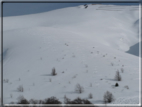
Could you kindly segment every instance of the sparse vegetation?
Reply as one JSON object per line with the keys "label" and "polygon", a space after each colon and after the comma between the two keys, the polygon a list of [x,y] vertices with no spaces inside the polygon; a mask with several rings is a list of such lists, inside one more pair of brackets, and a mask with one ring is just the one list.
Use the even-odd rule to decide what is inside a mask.
{"label": "sparse vegetation", "polygon": [[[64,97],[64,104],[66,104],[66,105],[64,106],[60,105],[61,104],[63,104],[55,97],[51,97],[44,100],[38,100],[30,99],[28,102],[27,98],[26,100],[22,95],[18,97],[18,102],[17,103],[15,102],[16,103],[12,102],[9,104],[60,104],[57,106],[60,107],[67,107],[65,106],[67,105],[68,107],[68,105],[71,106],[73,104],[92,104],[89,100],[85,99],[83,99],[79,98],[79,97],[73,100],[70,100],[70,99],[66,97],[66,94]],[[91,107],[96,107],[93,105],[91,105]],[[31,107],[30,105],[29,107]]]}
{"label": "sparse vegetation", "polygon": [[75,88],[75,91],[78,93],[83,93],[84,92],[84,88],[79,84],[77,84]]}
{"label": "sparse vegetation", "polygon": [[114,101],[115,100],[113,94],[111,92],[107,91],[104,95],[104,103],[107,104],[105,103],[110,103]]}

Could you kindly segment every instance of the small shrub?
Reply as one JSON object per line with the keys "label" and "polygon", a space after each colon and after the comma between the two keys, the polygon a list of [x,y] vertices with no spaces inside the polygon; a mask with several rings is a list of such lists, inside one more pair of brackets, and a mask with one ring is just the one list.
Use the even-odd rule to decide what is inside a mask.
{"label": "small shrub", "polygon": [[93,97],[94,96],[90,93],[88,96],[89,99],[92,99]]}
{"label": "small shrub", "polygon": [[51,74],[53,76],[57,75],[55,68],[53,68]]}
{"label": "small shrub", "polygon": [[24,90],[23,86],[21,85],[16,89],[20,92],[23,92]]}
{"label": "small shrub", "polygon": [[44,104],[61,104],[61,102],[55,97],[50,97],[52,98],[45,99]]}
{"label": "small shrub", "polygon": [[77,93],[83,93],[84,92],[84,88],[79,84],[77,84],[75,90]]}
{"label": "small shrub", "polygon": [[120,85],[117,83],[116,82],[115,87],[118,87]]}
{"label": "small shrub", "polygon": [[105,55],[102,56],[105,57]]}
{"label": "small shrub", "polygon": [[111,63],[112,66],[115,64]]}
{"label": "small shrub", "polygon": [[116,71],[115,80],[117,81],[121,81],[122,79],[120,74],[119,71]]}
{"label": "small shrub", "polygon": [[111,94],[108,90],[104,95],[104,103],[107,104],[105,103],[110,103],[114,101],[114,96],[112,94],[112,92]]}

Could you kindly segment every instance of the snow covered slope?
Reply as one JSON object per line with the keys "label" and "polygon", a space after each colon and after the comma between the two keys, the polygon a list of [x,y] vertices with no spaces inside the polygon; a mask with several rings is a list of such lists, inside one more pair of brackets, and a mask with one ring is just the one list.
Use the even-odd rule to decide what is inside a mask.
{"label": "snow covered slope", "polygon": [[[139,103],[138,99],[139,97],[139,57],[137,56],[126,53],[131,47],[139,42],[138,26],[139,14],[138,6],[126,6],[104,5],[89,5],[86,9],[81,4],[81,6],[65,8],[43,13],[19,16],[8,17],[4,17],[3,21],[4,25],[3,40],[4,44],[3,51],[4,55],[3,60],[3,65],[4,69],[3,74],[4,79],[9,79],[9,83],[4,83],[4,103],[6,104],[12,101],[16,102],[19,95],[23,95],[28,100],[32,98],[37,99],[42,99],[54,96],[63,102],[65,95],[71,99],[78,97],[84,98],[88,98],[88,94],[91,93],[93,94],[93,99],[89,99],[92,103],[97,104],[103,104],[103,96],[106,91],[112,92],[115,98],[117,103],[124,104],[129,101],[122,102],[121,98],[122,99],[132,99],[129,104]],[[115,88],[113,87],[117,81],[114,80],[115,74],[118,69],[122,77],[122,81],[119,81],[119,87]],[[84,92],[81,94],[75,92],[75,87],[78,83],[84,87]],[[55,67],[57,74],[56,76],[51,76],[51,72],[53,67]],[[21,84],[24,88],[24,92],[18,92],[17,89]],[[123,67],[124,72],[120,71]],[[124,88],[128,85],[129,89]],[[12,95],[12,98],[9,96]]]}

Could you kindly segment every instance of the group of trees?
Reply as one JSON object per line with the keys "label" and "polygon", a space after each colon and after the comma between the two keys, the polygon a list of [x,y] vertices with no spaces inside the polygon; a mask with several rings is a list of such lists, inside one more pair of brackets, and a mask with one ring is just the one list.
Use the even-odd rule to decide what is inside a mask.
{"label": "group of trees", "polygon": [[[15,104],[63,104],[55,97],[48,98],[44,100],[34,100],[32,99],[28,101],[29,100],[27,100],[23,97]],[[79,97],[73,100],[68,99],[70,98],[64,97],[64,103],[67,104],[92,104],[89,100],[85,99],[83,99],[79,98]],[[115,100],[113,94],[111,92],[107,91],[104,95],[104,100],[103,98],[104,103],[110,103]],[[75,91],[78,93],[83,93],[84,91],[83,85],[82,87],[80,84],[77,84],[75,88]],[[121,80],[121,76],[119,72],[120,71],[116,71],[115,80],[117,81],[121,81],[122,79]],[[24,90],[23,86],[22,85],[18,87],[17,90],[21,92],[25,91]],[[51,74],[53,76],[57,75],[55,68],[53,68]],[[90,93],[88,97],[88,98],[92,99],[90,98],[93,98],[93,95]],[[117,82],[115,85],[117,87],[119,86]],[[124,69],[121,69],[121,71],[124,71]],[[13,101],[12,104],[14,104]]]}

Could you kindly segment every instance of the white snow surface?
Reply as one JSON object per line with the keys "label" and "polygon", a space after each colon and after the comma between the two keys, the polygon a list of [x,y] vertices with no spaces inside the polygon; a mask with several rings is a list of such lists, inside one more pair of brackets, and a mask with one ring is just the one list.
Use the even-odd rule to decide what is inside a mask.
{"label": "white snow surface", "polygon": [[[101,5],[90,5],[85,10],[84,6],[70,7],[42,13],[28,15],[7,17],[3,17],[3,30],[4,28],[3,37],[3,79],[9,79],[9,83],[4,83],[3,91],[4,89],[4,103],[7,104],[11,102],[18,102],[17,98],[22,95],[29,100],[32,98],[38,100],[48,98],[52,96],[57,97],[60,101],[64,102],[64,95],[71,99],[75,99],[77,97],[86,98],[94,104],[102,104],[105,91],[110,91],[114,95],[115,99],[114,104],[139,104],[139,92],[140,94],[139,85],[139,57],[126,53],[129,49],[132,46],[139,42],[139,36],[138,31],[139,23],[135,23],[139,21],[139,6],[131,6]],[[78,83],[84,87],[84,92],[80,94],[75,92],[75,87]],[[114,79],[117,70],[119,70],[123,81],[116,81]],[[57,74],[56,76],[51,76],[52,67],[55,67]],[[18,92],[17,89],[21,84],[24,88],[24,92]],[[93,93],[93,99],[88,99],[88,94]],[[119,87],[112,87],[118,82]],[[122,67],[125,72],[120,72]],[[127,85],[129,89],[124,88]],[[91,83],[93,87],[89,87]],[[111,63],[115,64],[112,67]],[[12,98],[9,97],[12,93]],[[48,80],[51,79],[51,82]]]}

